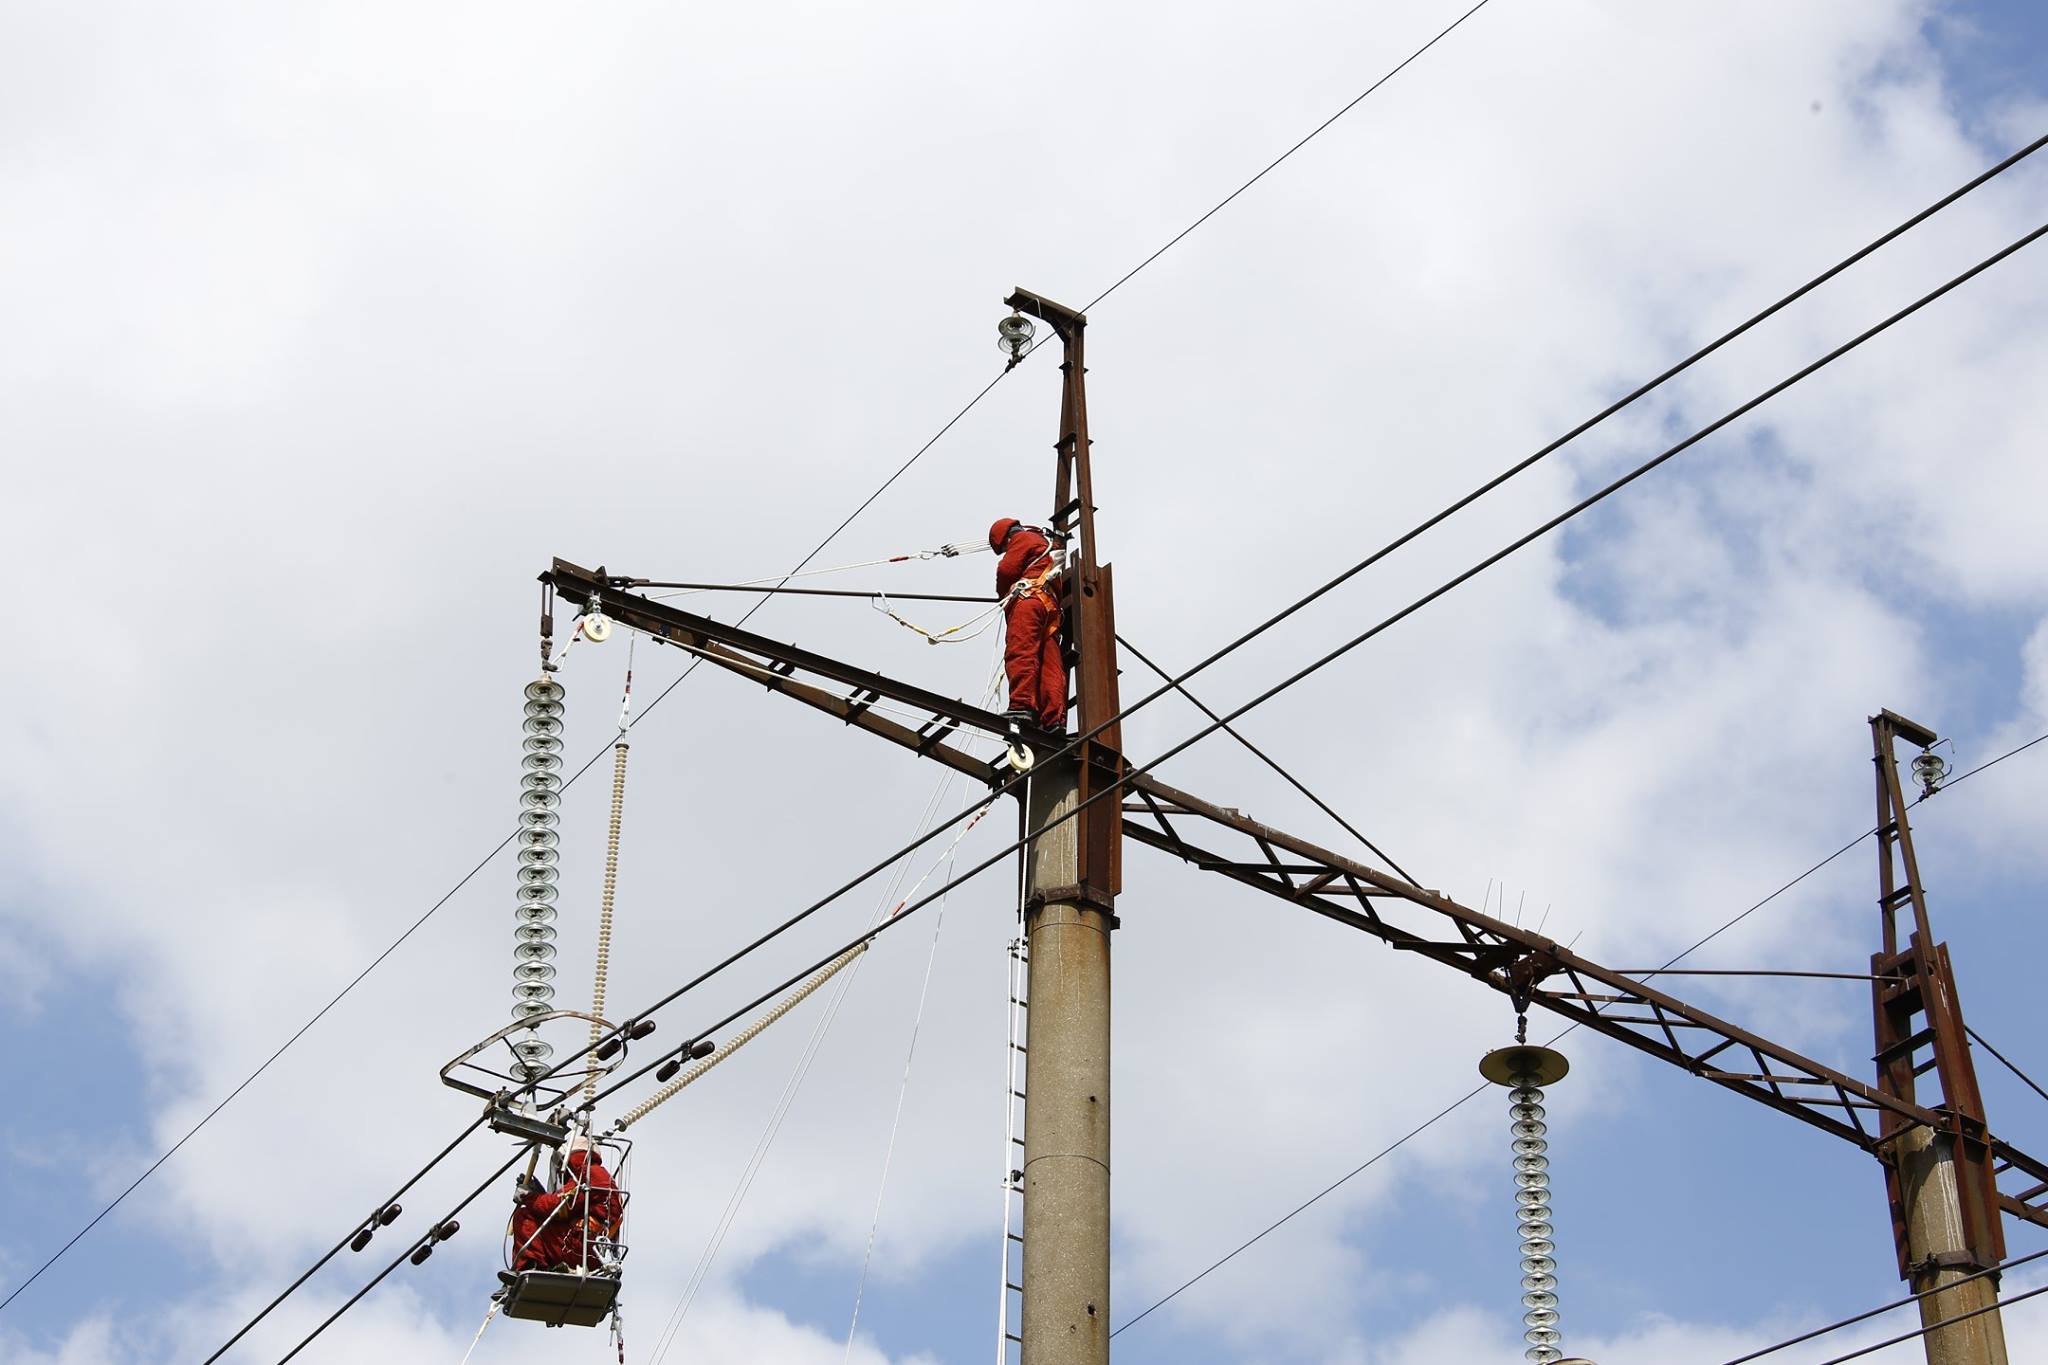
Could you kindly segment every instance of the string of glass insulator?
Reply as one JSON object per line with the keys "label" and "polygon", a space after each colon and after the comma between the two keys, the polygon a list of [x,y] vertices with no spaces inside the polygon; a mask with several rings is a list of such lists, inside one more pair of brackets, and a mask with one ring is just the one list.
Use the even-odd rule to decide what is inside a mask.
{"label": "string of glass insulator", "polygon": [[1514,1075],[1509,1096],[1513,1155],[1520,1236],[1526,1359],[1545,1365],[1561,1360],[1557,1283],[1543,1090],[1532,1073]]}
{"label": "string of glass insulator", "polygon": [[[563,765],[563,686],[545,675],[525,686],[524,730],[519,822],[512,1014],[515,1019],[533,1019],[553,1010],[559,851],[558,827]],[[533,1034],[513,1043],[521,1081],[543,1074],[553,1046]]]}

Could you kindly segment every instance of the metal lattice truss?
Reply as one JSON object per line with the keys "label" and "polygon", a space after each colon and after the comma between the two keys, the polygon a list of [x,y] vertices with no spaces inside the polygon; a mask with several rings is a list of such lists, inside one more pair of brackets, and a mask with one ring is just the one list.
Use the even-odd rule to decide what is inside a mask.
{"label": "metal lattice truss", "polygon": [[[1552,940],[1475,911],[1434,890],[1425,889],[1142,775],[1129,778],[1123,807],[1125,836],[1432,960],[1457,969],[1483,983],[1784,1113],[1879,1156],[1901,1122],[1951,1130],[1947,1115],[1897,1098],[1630,977],[1593,963]],[[1999,1194],[1999,1206],[2015,1217],[2048,1227],[2048,1166],[1996,1138],[1988,1142],[2000,1173],[2018,1171],[2029,1187]]]}
{"label": "metal lattice truss", "polygon": [[[1883,1159],[1904,1125],[1928,1125],[1984,1148],[1995,1176],[2018,1188],[1997,1190],[1998,1207],[2016,1218],[2048,1228],[2048,1164],[1999,1139],[1959,1128],[1952,1114],[1891,1095],[1673,997],[1640,979],[1609,970],[1552,941],[1314,844],[1139,773],[1123,778],[1122,829],[1126,837],[1457,970],[1484,984],[1800,1120]],[[996,713],[632,593],[639,580],[609,576],[558,559],[542,582],[579,607],[595,603],[612,619],[826,714],[994,786],[1010,774],[947,741],[963,731],[1002,737],[1007,727]],[[884,704],[922,719],[897,720],[876,709]],[[1919,1071],[1918,1050],[1931,1050],[1931,1037],[1911,1041]],[[1115,759],[1094,745],[1097,763]]]}

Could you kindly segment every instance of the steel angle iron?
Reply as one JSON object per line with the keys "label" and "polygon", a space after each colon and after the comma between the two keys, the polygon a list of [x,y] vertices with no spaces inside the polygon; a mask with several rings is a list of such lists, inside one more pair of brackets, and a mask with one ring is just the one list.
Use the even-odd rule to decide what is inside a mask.
{"label": "steel angle iron", "polygon": [[[1513,1163],[1521,1257],[1525,1358],[1540,1365],[1593,1365],[1582,1357],[1565,1358],[1560,1348],[1559,1307],[1543,1087],[1560,1081],[1570,1069],[1567,1059],[1555,1050],[1522,1042],[1488,1052],[1478,1066],[1485,1080],[1509,1089]],[[1526,1038],[1526,1020],[1518,1028],[1518,1037]]]}

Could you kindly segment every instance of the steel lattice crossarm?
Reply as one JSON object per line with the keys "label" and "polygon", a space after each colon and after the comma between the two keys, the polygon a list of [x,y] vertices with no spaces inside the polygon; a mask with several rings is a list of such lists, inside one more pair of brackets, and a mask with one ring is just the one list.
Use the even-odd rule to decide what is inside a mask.
{"label": "steel lattice crossarm", "polygon": [[[540,582],[578,607],[597,606],[607,616],[660,642],[680,646],[704,660],[993,786],[1002,779],[997,767],[945,741],[963,728],[1002,737],[1008,732],[1003,717],[965,702],[668,605],[627,590],[647,580],[613,576],[556,558]],[[916,726],[892,719],[874,709],[883,702],[923,713],[925,719]]]}
{"label": "steel lattice crossarm", "polygon": [[[1494,989],[1552,1012],[1882,1156],[1889,1139],[1878,1117],[1892,1115],[1892,1137],[1901,1123],[1950,1130],[1948,1115],[1891,1095],[1570,951],[1552,940],[1471,909],[1434,890],[1427,890],[1140,774],[1127,779],[1123,828],[1125,836],[1384,940],[1391,946],[1456,968]],[[2001,1209],[2016,1217],[2048,1228],[2048,1165],[1993,1137],[1989,1142],[2001,1172],[2017,1170],[2032,1187],[1998,1196]]]}

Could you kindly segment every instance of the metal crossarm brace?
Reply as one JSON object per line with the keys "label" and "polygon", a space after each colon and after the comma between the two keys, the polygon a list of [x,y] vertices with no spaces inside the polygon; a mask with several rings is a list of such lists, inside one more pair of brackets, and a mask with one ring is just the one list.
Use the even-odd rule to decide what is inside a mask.
{"label": "metal crossarm brace", "polygon": [[[613,577],[557,558],[541,580],[570,602],[582,606],[595,602],[605,614],[661,643],[679,645],[711,663],[993,786],[1003,776],[993,765],[943,741],[962,728],[1000,736],[1007,733],[1002,717],[967,703],[792,645],[642,597],[627,590],[636,580]],[[875,713],[873,706],[884,700],[927,713],[929,719],[914,727]],[[807,678],[849,687],[844,695]]]}
{"label": "metal crossarm brace", "polygon": [[[1129,795],[1122,808],[1126,836],[1378,938],[1397,948],[1453,967],[1502,993],[1518,997],[1877,1154],[1902,1124],[1949,1127],[1946,1115],[1890,1094],[1738,1027],[1638,980],[1604,968],[1551,940],[1473,910],[1440,893],[1417,886],[1140,774],[1126,779]],[[1988,1140],[2002,1168],[2019,1170],[2039,1186],[2020,1195],[2000,1194],[1999,1206],[2014,1217],[2048,1227],[2048,1166],[1996,1139]],[[1223,847],[1231,839],[1250,844],[1234,857],[1190,837],[1199,822],[1201,837]]]}

